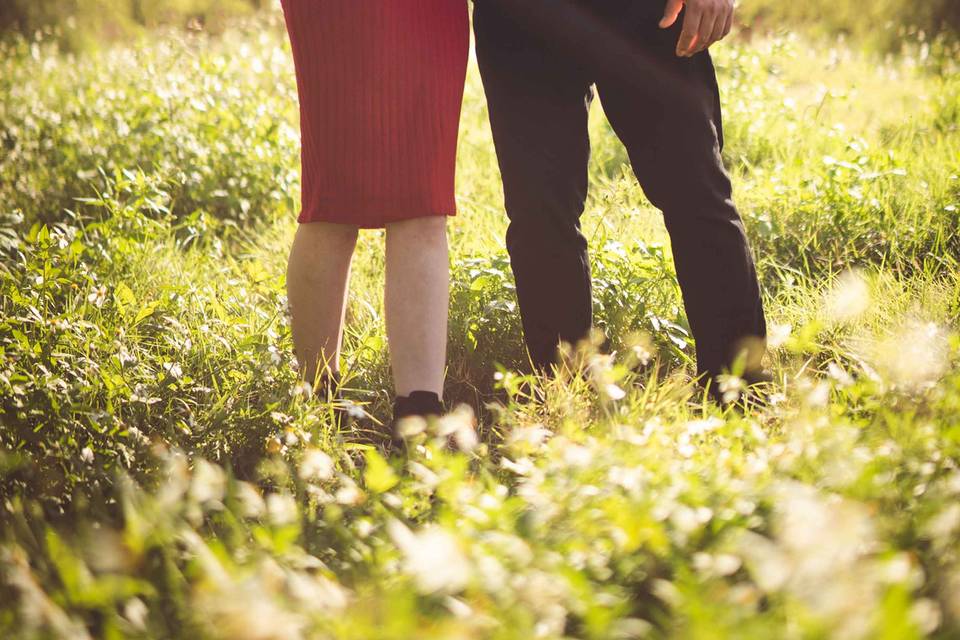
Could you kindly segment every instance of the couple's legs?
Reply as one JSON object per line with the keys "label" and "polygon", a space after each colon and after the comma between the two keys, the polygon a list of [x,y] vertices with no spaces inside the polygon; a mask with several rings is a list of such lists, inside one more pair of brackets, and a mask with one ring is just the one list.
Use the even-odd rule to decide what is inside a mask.
{"label": "couple's legs", "polygon": [[[387,328],[396,394],[407,396],[413,391],[427,391],[442,396],[447,330],[449,271],[445,217],[436,216],[413,219],[386,225],[386,285],[385,300]],[[287,287],[295,352],[306,380],[312,383],[325,372],[338,373],[351,261],[358,233],[357,226],[314,222],[298,225],[288,264]]]}
{"label": "couple's legs", "polygon": [[587,194],[590,145],[587,131],[589,106],[592,99],[591,81],[567,61],[549,51],[523,42],[523,34],[507,25],[494,13],[495,7],[486,2],[475,4],[474,22],[477,53],[504,190],[505,208],[510,221],[506,242],[515,279],[525,340],[533,364],[539,371],[547,368],[554,360],[559,341],[575,343],[589,333],[592,317],[591,284],[586,239],[581,232],[579,220]]}
{"label": "couple's legs", "polygon": [[697,343],[698,373],[715,375],[730,365],[742,341],[753,338],[762,343],[765,327],[755,269],[740,219],[731,199],[729,179],[720,160],[721,129],[719,103],[713,68],[707,53],[684,60],[673,55],[677,33],[657,30],[655,12],[650,12],[651,25],[631,26],[630,39],[681,84],[658,86],[655,93],[634,80],[587,70],[509,23],[499,22],[490,5],[477,5],[475,20],[478,59],[488,101],[491,123],[504,183],[506,211],[511,221],[508,240],[526,339],[534,364],[543,368],[553,361],[558,340],[577,342],[590,328],[590,284],[585,242],[578,227],[585,197],[588,158],[587,121],[590,84],[595,80],[607,116],[628,151],[636,175],[650,200],[663,211],[690,325]]}

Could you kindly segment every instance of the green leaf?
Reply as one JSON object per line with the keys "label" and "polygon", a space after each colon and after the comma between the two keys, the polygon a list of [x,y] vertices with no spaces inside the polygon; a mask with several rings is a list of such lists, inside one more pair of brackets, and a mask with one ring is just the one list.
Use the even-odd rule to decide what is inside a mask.
{"label": "green leaf", "polygon": [[364,474],[365,485],[372,491],[378,493],[383,493],[389,490],[397,484],[399,480],[395,472],[379,453],[375,450],[371,449],[366,452],[366,468]]}
{"label": "green leaf", "polygon": [[17,329],[12,329],[12,334],[17,340],[20,344],[21,349],[25,351],[30,351],[31,346],[29,338],[22,332]]}
{"label": "green leaf", "polygon": [[154,313],[158,305],[156,301],[148,304],[143,307],[138,313],[134,320],[134,324],[137,324]]}
{"label": "green leaf", "polygon": [[136,298],[133,292],[125,283],[122,282],[117,284],[114,290],[114,296],[115,302],[121,314],[126,315],[127,309],[135,305],[136,303]]}

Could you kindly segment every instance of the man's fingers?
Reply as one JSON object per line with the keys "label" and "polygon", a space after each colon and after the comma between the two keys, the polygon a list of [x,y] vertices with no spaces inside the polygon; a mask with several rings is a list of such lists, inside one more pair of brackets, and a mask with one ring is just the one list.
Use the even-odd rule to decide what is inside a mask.
{"label": "man's fingers", "polygon": [[732,29],[733,21],[733,14],[732,10],[723,15],[718,16],[714,25],[713,31],[709,39],[701,42],[698,47],[697,52],[705,50],[728,35]]}
{"label": "man's fingers", "polygon": [[693,7],[689,7],[684,19],[683,26],[681,34],[679,38],[676,52],[678,56],[688,56],[693,53],[694,47],[698,40],[699,30],[702,16],[699,10]]}
{"label": "man's fingers", "polygon": [[665,7],[664,15],[659,24],[660,28],[665,29],[671,27],[676,21],[684,5],[684,0],[668,0]]}
{"label": "man's fingers", "polygon": [[728,13],[723,32],[723,37],[726,37],[731,32],[733,25],[734,17],[734,13],[732,10]]}
{"label": "man's fingers", "polygon": [[704,13],[702,16],[695,47],[692,53],[698,53],[708,48],[713,42],[713,34],[716,27],[717,19],[717,15],[712,13]]}
{"label": "man's fingers", "polygon": [[710,38],[709,46],[722,39],[726,34],[726,27],[728,15],[719,15],[716,19]]}

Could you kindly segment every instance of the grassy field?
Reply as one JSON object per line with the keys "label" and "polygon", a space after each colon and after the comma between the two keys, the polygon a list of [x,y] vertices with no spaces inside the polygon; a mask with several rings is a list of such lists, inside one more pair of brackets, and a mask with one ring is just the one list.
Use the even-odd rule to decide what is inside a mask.
{"label": "grassy field", "polygon": [[[957,50],[943,42],[905,41],[900,54],[881,59],[845,41],[745,34],[715,49],[726,108],[726,155],[765,289],[776,391],[767,408],[723,414],[690,385],[693,353],[662,221],[644,198],[599,107],[591,122],[594,152],[585,228],[593,248],[597,327],[610,341],[610,354],[584,347],[585,374],[542,380],[527,376],[507,257],[499,180],[475,64],[469,74],[459,158],[459,216],[450,221],[453,278],[447,398],[460,409],[412,436],[408,454],[391,456],[363,443],[388,418],[390,377],[382,313],[383,233],[364,232],[356,255],[345,358],[351,398],[368,414],[342,433],[294,372],[283,277],[299,194],[295,85],[282,23],[270,13],[216,38],[161,32],[151,42],[72,58],[43,43],[13,42],[0,53],[0,632],[3,638],[497,638],[956,638],[960,632],[960,97]],[[439,445],[452,433],[461,450],[450,454]]]}
{"label": "grassy field", "polygon": [[750,28],[764,30],[785,30],[801,25],[806,29],[822,34],[849,36],[873,49],[885,51],[899,51],[905,39],[921,42],[948,38],[956,42],[956,35],[960,30],[960,5],[953,0],[927,0],[923,2],[907,2],[903,0],[873,0],[868,3],[845,0],[808,0],[804,2],[790,2],[782,0],[743,0],[737,3],[740,23]]}

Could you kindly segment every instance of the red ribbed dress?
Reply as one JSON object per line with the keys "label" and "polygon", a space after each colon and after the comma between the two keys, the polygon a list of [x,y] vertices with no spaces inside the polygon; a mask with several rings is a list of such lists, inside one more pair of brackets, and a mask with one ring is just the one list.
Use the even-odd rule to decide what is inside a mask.
{"label": "red ribbed dress", "polygon": [[383,227],[386,223],[419,217],[454,215],[455,157],[469,43],[469,28],[466,0],[282,0],[296,71],[301,116],[302,204],[298,222],[328,221],[368,228]]}

